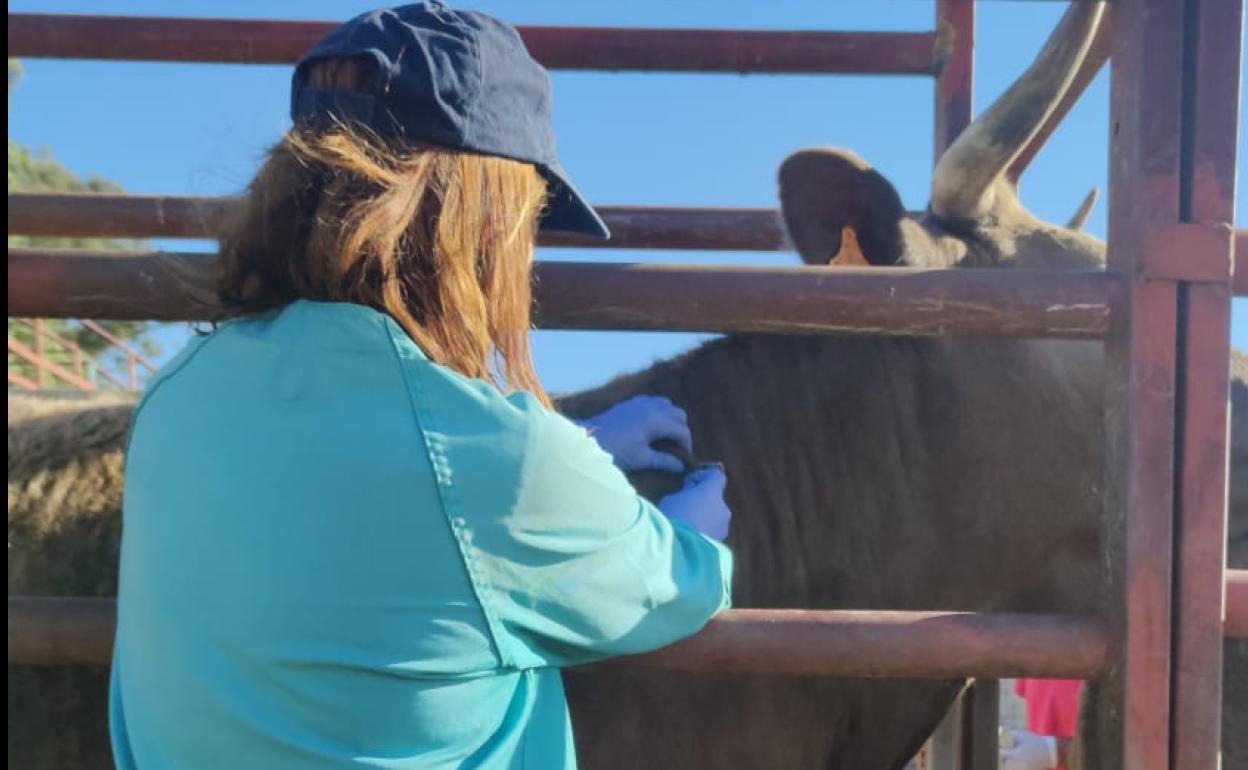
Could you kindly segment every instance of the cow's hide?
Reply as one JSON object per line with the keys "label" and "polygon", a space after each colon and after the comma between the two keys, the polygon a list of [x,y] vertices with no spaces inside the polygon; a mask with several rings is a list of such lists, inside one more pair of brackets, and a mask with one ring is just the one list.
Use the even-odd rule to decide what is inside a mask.
{"label": "cow's hide", "polygon": [[[120,496],[122,480],[122,450],[135,396],[122,393],[27,395],[9,393],[8,402],[8,595],[67,596],[115,596],[120,533]],[[108,670],[101,667],[8,666],[8,766],[36,770],[113,768],[108,748],[106,709]]]}

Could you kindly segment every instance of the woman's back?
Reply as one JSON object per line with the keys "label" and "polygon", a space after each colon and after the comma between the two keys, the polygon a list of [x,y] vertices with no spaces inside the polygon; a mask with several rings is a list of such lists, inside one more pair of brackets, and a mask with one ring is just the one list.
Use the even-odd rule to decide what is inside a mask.
{"label": "woman's back", "polygon": [[658,399],[620,406],[579,427],[553,412],[532,365],[529,337],[533,248],[539,228],[607,237],[605,225],[568,179],[554,152],[549,78],[513,28],[491,17],[429,2],[367,12],[330,31],[303,56],[292,74],[290,129],[274,147],[221,231],[219,298],[232,321],[191,345],[155,378],[135,414],[127,453],[117,628],[109,721],[118,765],[130,768],[437,767],[571,768],[576,764],[559,667],[658,648],[695,631],[728,603],[732,556],[721,543],[729,524],[722,471],[695,472],[657,508],[637,495],[619,468],[683,470],[682,462],[651,447],[657,439],[693,443],[683,411]]}
{"label": "woman's back", "polygon": [[[429,362],[389,317],[359,305],[299,301],[278,313],[230,323],[194,343],[159,375],[137,412],[128,453],[118,635],[113,676],[113,741],[121,767],[523,766],[525,750],[542,759],[528,766],[556,768],[574,764],[558,666],[655,646],[693,631],[726,601],[727,554],[691,531],[673,526],[637,497],[593,441],[526,395],[509,396]],[[692,559],[669,562],[673,538],[687,540]],[[561,471],[586,456],[581,479],[570,479]],[[674,602],[673,579],[691,593]]]}

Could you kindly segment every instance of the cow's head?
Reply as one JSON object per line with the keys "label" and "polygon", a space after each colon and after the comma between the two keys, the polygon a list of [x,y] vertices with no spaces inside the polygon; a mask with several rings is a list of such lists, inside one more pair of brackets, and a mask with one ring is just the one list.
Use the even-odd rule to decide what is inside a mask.
{"label": "cow's head", "polygon": [[1105,248],[1103,242],[1077,231],[1092,201],[1091,197],[1065,228],[1040,221],[1019,204],[1015,183],[1005,174],[1056,107],[1088,53],[1104,12],[1104,2],[1074,2],[1031,67],[955,141],[940,159],[934,172],[928,209],[919,216],[908,216],[893,185],[853,153],[832,149],[806,149],[789,156],[779,170],[779,184],[784,222],[794,246],[807,264],[903,265],[932,268],[957,266],[980,267],[1002,265],[1034,268],[1103,267]]}

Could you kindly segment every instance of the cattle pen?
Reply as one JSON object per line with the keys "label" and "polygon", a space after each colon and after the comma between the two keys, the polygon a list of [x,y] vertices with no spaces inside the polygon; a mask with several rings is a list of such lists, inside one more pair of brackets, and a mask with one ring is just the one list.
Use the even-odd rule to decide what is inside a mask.
{"label": "cattle pen", "polygon": [[[1248,635],[1248,572],[1226,570],[1230,298],[1248,294],[1248,268],[1235,270],[1234,253],[1248,254],[1248,232],[1233,229],[1244,0],[1116,0],[1074,82],[1010,172],[1016,178],[1105,62],[1112,63],[1108,270],[1082,271],[758,268],[595,263],[538,264],[539,325],[548,328],[1044,337],[1104,340],[1107,359],[1104,510],[1108,528],[1101,561],[1116,600],[1099,617],[978,613],[743,609],[725,612],[694,637],[627,663],[669,668],[864,677],[974,677],[962,710],[962,768],[996,767],[997,679],[1022,676],[1102,679],[1113,699],[1113,732],[1128,770],[1203,770],[1218,766],[1223,638]],[[762,73],[926,75],[935,79],[934,147],[937,158],[971,119],[974,2],[936,0],[933,32],[899,33],[521,27],[533,56],[550,69]],[[9,317],[202,320],[214,305],[201,280],[215,264],[212,255],[9,248]],[[334,24],[317,22],[8,14],[10,57],[289,65]],[[228,201],[206,198],[9,192],[9,235],[103,237],[212,237]],[[619,206],[599,209],[616,237],[605,246],[644,249],[777,250],[787,248],[774,210]],[[109,599],[8,597],[10,664],[107,664],[111,650],[114,606]],[[543,246],[598,247],[596,241],[546,237]]]}

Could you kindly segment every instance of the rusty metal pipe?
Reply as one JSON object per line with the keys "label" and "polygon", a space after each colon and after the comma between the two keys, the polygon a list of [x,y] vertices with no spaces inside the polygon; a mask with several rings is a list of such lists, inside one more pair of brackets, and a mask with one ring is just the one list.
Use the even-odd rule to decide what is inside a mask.
{"label": "rusty metal pipe", "polygon": [[110,660],[115,626],[115,600],[102,598],[8,597],[8,644],[10,664],[49,665],[105,665]]}
{"label": "rusty metal pipe", "polygon": [[937,49],[944,61],[936,82],[933,139],[933,163],[937,162],[946,150],[972,121],[974,66],[975,3],[962,0],[936,0]]}
{"label": "rusty metal pipe", "polygon": [[[226,197],[93,193],[10,192],[7,204],[7,234],[37,237],[122,238],[175,238],[216,239],[222,219],[237,200]],[[595,207],[613,232],[608,242],[574,234],[546,233],[539,235],[539,246],[576,248],[751,251],[769,252],[789,249],[777,209],[754,208],[606,205]],[[1208,279],[1195,271],[1187,252],[1189,243],[1179,243],[1184,248],[1157,248],[1153,250],[1177,266],[1165,275],[1179,279]],[[1234,274],[1235,295],[1248,295],[1248,230],[1235,230],[1234,240],[1241,267]],[[1177,262],[1170,252],[1183,252]],[[1199,230],[1196,226],[1186,225],[1178,229]]]}
{"label": "rusty metal pipe", "polygon": [[[140,238],[146,237],[216,239],[223,219],[237,202],[233,198],[85,193],[31,193],[15,192],[8,195],[8,234],[42,237]],[[776,209],[764,208],[661,207],[620,205],[595,207],[613,233],[608,241],[570,234],[543,233],[538,245],[552,247],[700,250],[778,251],[787,248]]]}
{"label": "rusty metal pipe", "polygon": [[[772,610],[744,609],[724,612],[696,635],[653,653],[614,659],[613,665],[637,665],[676,670],[725,670],[775,674],[868,677],[1002,677],[1015,676],[1092,677],[1103,671],[1112,658],[1107,630],[1099,620],[1088,616],[909,612]],[[115,602],[111,599],[9,597],[9,664],[50,665],[108,663],[115,624]]]}
{"label": "rusty metal pipe", "polygon": [[1034,677],[1091,678],[1105,670],[1113,657],[1107,629],[1098,618],[1083,616],[928,612],[773,610],[745,609],[723,613],[697,635],[655,652],[615,662],[681,670],[725,670],[794,675],[809,674],[854,677],[946,678],[969,676],[984,678]]}
{"label": "rusty metal pipe", "polygon": [[[535,268],[536,324],[549,328],[924,336],[949,334],[1081,338],[1094,339],[1104,334],[1108,324],[1108,299],[1121,285],[1116,276],[1099,271],[939,270],[892,268],[752,267],[609,263],[541,262]],[[207,254],[109,252],[10,248],[8,309],[11,316],[119,319],[202,320],[221,315],[212,289],[217,257]]]}
{"label": "rusty metal pipe", "polygon": [[[781,31],[520,26],[519,31],[533,57],[549,69],[751,73],[935,75],[940,65],[932,32],[867,32]],[[184,18],[10,13],[8,17],[8,56],[13,57],[146,61],[272,64],[291,64],[339,22]]]}

